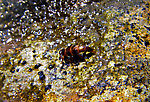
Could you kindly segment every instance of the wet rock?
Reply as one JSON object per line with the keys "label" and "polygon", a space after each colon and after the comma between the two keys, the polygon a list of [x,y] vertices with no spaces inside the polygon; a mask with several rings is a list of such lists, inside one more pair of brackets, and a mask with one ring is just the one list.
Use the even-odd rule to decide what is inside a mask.
{"label": "wet rock", "polygon": [[37,69],[42,65],[39,63],[35,65],[34,68]]}
{"label": "wet rock", "polygon": [[45,92],[50,89],[51,89],[52,86],[50,85],[46,85],[45,88]]}
{"label": "wet rock", "polygon": [[54,68],[54,64],[50,64],[48,67],[49,69],[53,69]]}

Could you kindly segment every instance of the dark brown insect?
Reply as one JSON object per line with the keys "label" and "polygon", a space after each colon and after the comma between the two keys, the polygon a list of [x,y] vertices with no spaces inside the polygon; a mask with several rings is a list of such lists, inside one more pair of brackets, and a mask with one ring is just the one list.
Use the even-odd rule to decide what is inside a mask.
{"label": "dark brown insect", "polygon": [[65,63],[69,64],[70,63],[75,63],[84,62],[86,57],[87,58],[88,58],[95,54],[94,48],[93,50],[91,47],[86,46],[72,45],[71,45],[66,48],[61,49],[59,53],[60,55],[61,60],[62,58],[62,62],[65,61]]}

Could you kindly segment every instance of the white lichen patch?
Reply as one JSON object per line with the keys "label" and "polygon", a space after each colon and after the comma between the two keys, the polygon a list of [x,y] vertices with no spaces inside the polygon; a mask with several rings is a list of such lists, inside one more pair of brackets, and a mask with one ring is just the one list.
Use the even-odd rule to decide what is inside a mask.
{"label": "white lichen patch", "polygon": [[114,67],[115,63],[114,61],[110,61],[108,65],[108,68]]}

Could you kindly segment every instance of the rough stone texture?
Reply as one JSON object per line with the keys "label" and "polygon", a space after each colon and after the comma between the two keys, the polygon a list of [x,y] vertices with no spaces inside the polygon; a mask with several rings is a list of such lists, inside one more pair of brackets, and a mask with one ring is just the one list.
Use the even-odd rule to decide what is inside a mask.
{"label": "rough stone texture", "polygon": [[[149,90],[150,86],[150,73],[149,69],[150,65],[150,23],[149,19],[150,15],[150,1],[122,1],[118,2],[113,0],[103,1],[80,0],[76,1],[71,0],[67,2],[63,1],[57,1],[57,2],[50,0],[45,1],[25,0],[3,0],[0,4],[1,5],[0,32],[0,75],[0,96],[1,96],[0,100],[25,101],[42,101],[46,102],[53,101],[67,102],[71,101],[75,102],[79,101],[84,102],[111,101],[109,102],[124,101],[148,101],[150,96]],[[84,62],[79,63],[79,65],[67,64],[62,65],[60,58],[59,51],[61,48],[65,48],[71,44],[86,45],[95,49],[96,54],[91,57]]]}

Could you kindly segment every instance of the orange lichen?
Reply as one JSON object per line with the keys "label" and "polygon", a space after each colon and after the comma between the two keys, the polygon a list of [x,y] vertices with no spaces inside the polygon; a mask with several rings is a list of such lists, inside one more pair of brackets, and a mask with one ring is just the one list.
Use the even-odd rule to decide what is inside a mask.
{"label": "orange lichen", "polygon": [[46,102],[57,102],[59,98],[58,99],[59,95],[58,97],[55,93],[51,92],[47,94],[43,94],[43,100],[41,101]]}
{"label": "orange lichen", "polygon": [[77,102],[79,100],[80,96],[76,93],[73,93],[69,95],[62,101],[65,102]]}

